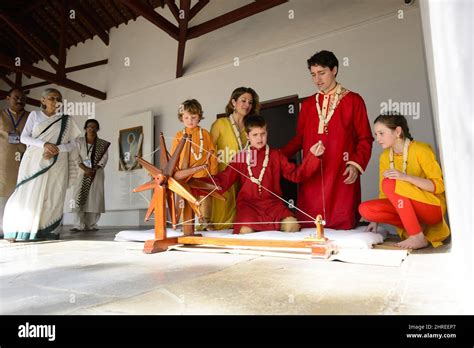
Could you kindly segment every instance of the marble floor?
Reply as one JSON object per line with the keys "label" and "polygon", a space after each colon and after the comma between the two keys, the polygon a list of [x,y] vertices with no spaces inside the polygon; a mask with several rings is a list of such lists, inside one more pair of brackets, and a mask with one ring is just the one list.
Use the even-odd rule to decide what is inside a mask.
{"label": "marble floor", "polygon": [[452,256],[449,244],[435,250],[431,248],[413,252],[399,267],[374,266],[312,259],[298,259],[238,254],[223,254],[174,251],[149,255],[142,253],[143,244],[134,242],[113,242],[114,235],[123,228],[109,228],[94,232],[72,233],[64,226],[60,241],[29,243],[10,243],[0,239],[0,314],[239,314],[463,314],[463,306],[453,288]]}

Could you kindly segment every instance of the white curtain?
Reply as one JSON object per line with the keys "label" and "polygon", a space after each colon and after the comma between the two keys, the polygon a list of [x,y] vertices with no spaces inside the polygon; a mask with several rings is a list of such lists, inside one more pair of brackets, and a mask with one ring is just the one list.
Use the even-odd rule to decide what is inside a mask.
{"label": "white curtain", "polygon": [[474,314],[474,302],[472,294],[474,293],[474,254],[473,231],[474,210],[473,199],[474,195],[472,182],[474,165],[473,155],[474,149],[473,67],[474,63],[473,40],[474,0],[422,0],[420,4],[426,57],[436,132],[443,169],[452,237],[452,251],[449,260],[454,277],[453,291],[457,291],[464,303],[463,308],[466,314]]}

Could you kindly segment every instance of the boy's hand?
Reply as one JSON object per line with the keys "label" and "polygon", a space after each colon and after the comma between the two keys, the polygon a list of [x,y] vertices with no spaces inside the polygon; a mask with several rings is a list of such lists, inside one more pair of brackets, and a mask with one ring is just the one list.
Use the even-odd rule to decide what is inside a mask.
{"label": "boy's hand", "polygon": [[318,157],[322,155],[324,153],[325,149],[325,148],[321,140],[315,144],[310,148],[310,152],[314,154],[314,155]]}

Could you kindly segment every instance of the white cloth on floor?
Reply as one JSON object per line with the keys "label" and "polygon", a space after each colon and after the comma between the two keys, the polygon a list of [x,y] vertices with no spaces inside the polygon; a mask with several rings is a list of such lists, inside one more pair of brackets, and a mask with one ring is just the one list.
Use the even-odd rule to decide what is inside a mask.
{"label": "white cloth on floor", "polygon": [[[361,226],[352,230],[342,230],[324,229],[325,236],[334,242],[339,248],[360,249],[370,249],[374,245],[382,243],[388,234],[386,230],[379,230],[380,233],[364,232],[365,226]],[[232,234],[232,230],[210,231],[205,231],[199,232],[204,237],[214,237],[240,239],[254,239],[293,240],[302,240],[307,237],[316,233],[316,228],[304,228],[300,232],[288,233],[277,231],[266,231],[240,235]],[[122,231],[116,234],[114,241],[137,241],[142,242],[154,238],[154,229],[138,231],[130,230]],[[167,237],[178,237],[184,234],[180,231],[167,228]]]}

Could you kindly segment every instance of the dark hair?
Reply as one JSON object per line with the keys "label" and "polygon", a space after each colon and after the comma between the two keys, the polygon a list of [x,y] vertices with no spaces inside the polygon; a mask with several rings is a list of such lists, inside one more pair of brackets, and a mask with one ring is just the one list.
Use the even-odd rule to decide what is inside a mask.
{"label": "dark hair", "polygon": [[[332,52],[324,50],[317,52],[307,60],[308,69],[311,69],[311,66],[316,66],[316,65],[324,67],[328,67],[331,71],[335,67],[339,67],[338,60],[336,57],[333,52]],[[337,72],[336,75],[337,77]]]}
{"label": "dark hair", "polygon": [[410,133],[407,121],[404,115],[393,113],[388,113],[386,114],[381,114],[375,119],[374,123],[381,123],[390,129],[394,131],[397,127],[401,127],[402,130],[401,135],[402,139],[409,138],[407,139],[414,140]]}
{"label": "dark hair", "polygon": [[86,121],[84,127],[84,129],[86,129],[89,123],[95,123],[97,126],[98,131],[100,129],[100,125],[98,121],[95,119],[89,119],[87,120]]}
{"label": "dark hair", "polygon": [[10,89],[7,93],[7,95],[11,97],[11,95],[14,91],[18,91],[22,93],[23,94],[25,94],[23,90],[21,88],[17,87],[14,87]]}
{"label": "dark hair", "polygon": [[249,133],[250,132],[252,128],[262,128],[267,126],[267,122],[266,121],[262,116],[258,115],[250,115],[244,118],[244,126],[247,133]]}
{"label": "dark hair", "polygon": [[199,120],[200,120],[204,119],[203,114],[203,110],[201,104],[195,99],[187,99],[189,100],[185,100],[182,104],[180,104],[178,111],[178,119],[182,122],[182,118],[185,111],[189,112],[191,114],[196,114],[199,116]]}
{"label": "dark hair", "polygon": [[234,110],[234,108],[232,104],[232,100],[238,101],[236,100],[242,95],[246,93],[248,93],[252,95],[253,101],[252,107],[248,115],[259,114],[260,108],[259,96],[258,95],[255,91],[255,90],[249,87],[240,87],[235,89],[232,93],[230,98],[226,106],[226,115],[228,116],[232,114]]}

